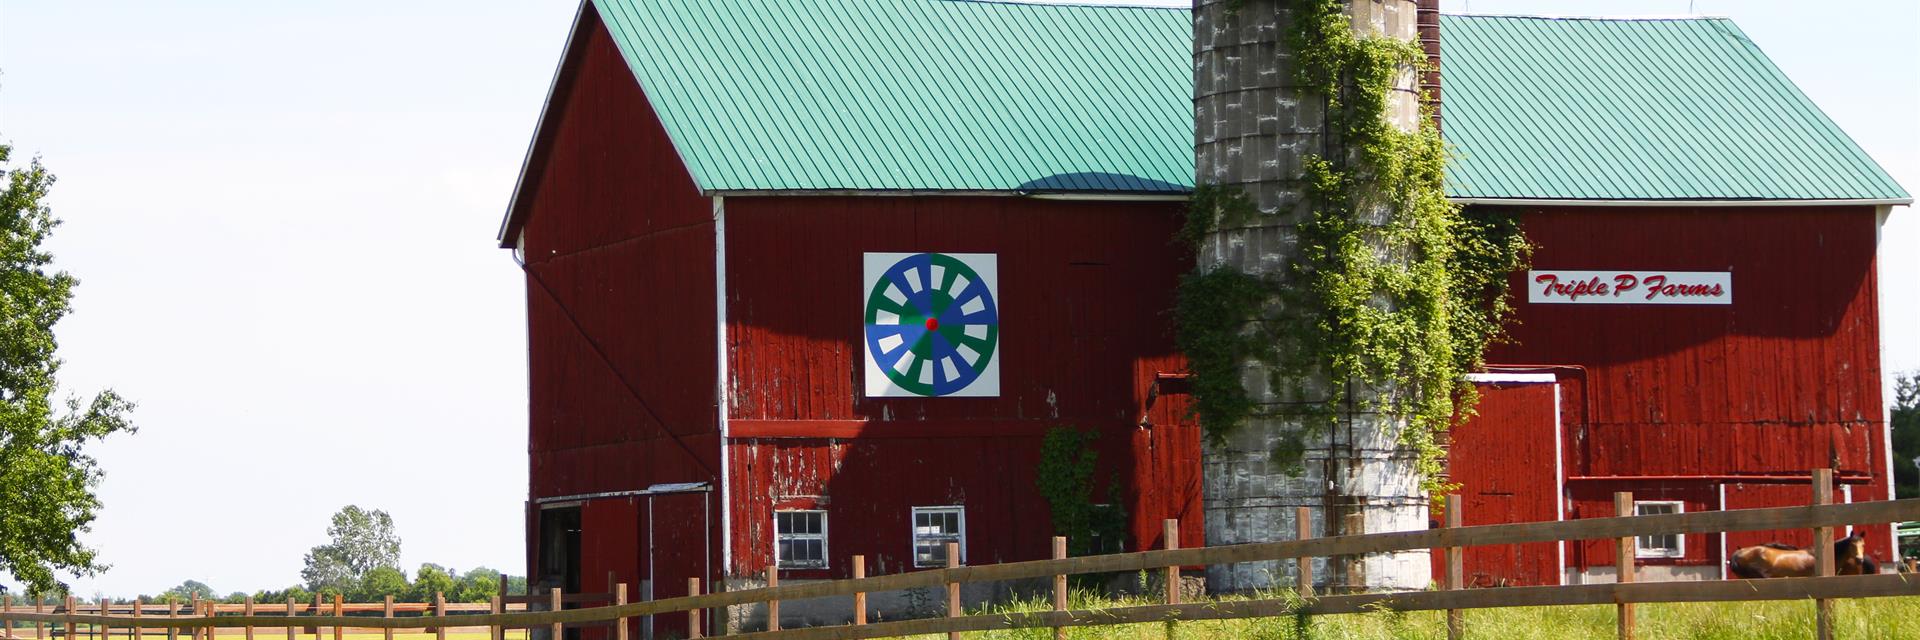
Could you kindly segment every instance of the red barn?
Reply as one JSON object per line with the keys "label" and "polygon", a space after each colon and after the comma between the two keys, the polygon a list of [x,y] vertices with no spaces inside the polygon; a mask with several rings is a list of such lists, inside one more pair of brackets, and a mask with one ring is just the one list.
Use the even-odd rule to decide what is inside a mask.
{"label": "red barn", "polygon": [[[1890,447],[1881,391],[1876,265],[1879,229],[1891,207],[1912,199],[1807,99],[1730,20],[1721,19],[1624,20],[1446,16],[1443,25],[1446,136],[1458,153],[1449,167],[1449,190],[1461,203],[1516,213],[1535,248],[1531,272],[1513,276],[1516,312],[1510,342],[1489,353],[1479,417],[1455,429],[1451,473],[1462,486],[1468,524],[1609,516],[1614,491],[1631,491],[1643,513],[1807,504],[1810,469],[1836,468],[1842,499],[1889,499]],[[1612,579],[1611,547],[1598,543],[1484,548],[1467,552],[1468,573],[1480,585]],[[1639,554],[1649,578],[1719,578],[1729,550],[1774,539],[1809,545],[1811,535],[1803,531],[1643,538]],[[1864,527],[1872,554],[1892,558],[1889,526]]]}
{"label": "red barn", "polygon": [[[594,0],[583,3],[499,237],[523,264],[528,288],[530,393],[528,569],[537,584],[596,592],[609,573],[654,598],[684,594],[689,576],[721,589],[753,584],[777,564],[788,579],[846,577],[855,554],[877,575],[941,564],[949,540],[974,564],[1044,558],[1050,522],[1034,478],[1043,433],[1060,426],[1097,431],[1101,484],[1112,482],[1131,523],[1127,549],[1160,546],[1159,521],[1177,517],[1186,542],[1201,542],[1199,429],[1186,418],[1169,311],[1177,278],[1192,266],[1171,241],[1193,182],[1190,23],[1186,10],[911,0],[866,0],[827,7],[729,2]],[[1887,468],[1874,303],[1875,231],[1888,206],[1909,200],[1724,20],[1638,22],[1460,17],[1446,21],[1447,134],[1463,152],[1451,188],[1470,206],[1511,207],[1537,245],[1535,269],[1570,284],[1590,270],[1638,275],[1641,295],[1664,273],[1680,304],[1528,303],[1538,274],[1515,274],[1521,322],[1498,352],[1480,417],[1458,430],[1452,468],[1470,496],[1468,520],[1546,520],[1599,514],[1608,492],[1622,488],[1690,510],[1803,502],[1805,486],[1767,484],[1833,461],[1856,500],[1885,497]],[[1605,559],[1578,548],[1472,556],[1488,580],[1547,582]],[[1689,34],[1701,55],[1658,59],[1649,40]],[[1576,58],[1522,53],[1575,38],[1607,43]],[[1689,538],[1677,565],[1711,565],[1720,541]]]}

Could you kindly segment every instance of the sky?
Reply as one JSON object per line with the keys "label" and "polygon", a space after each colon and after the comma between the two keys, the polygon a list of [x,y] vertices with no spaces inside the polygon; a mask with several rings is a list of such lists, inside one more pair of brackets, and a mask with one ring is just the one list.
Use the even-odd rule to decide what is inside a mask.
{"label": "sky", "polygon": [[[16,145],[16,157],[39,155],[60,179],[49,202],[65,221],[48,246],[80,281],[72,315],[58,327],[66,393],[85,394],[111,387],[138,402],[136,435],[120,436],[92,449],[108,473],[98,489],[106,507],[84,539],[112,569],[71,582],[77,594],[149,595],[192,578],[227,593],[297,584],[303,553],[322,542],[330,514],[348,503],[390,511],[403,541],[403,562],[521,570],[526,482],[526,355],[523,284],[515,264],[493,241],[575,9],[573,0],[333,0],[323,3],[0,0],[0,139]],[[1445,10],[1493,13],[1732,16],[1814,100],[1911,191],[1920,191],[1920,56],[1920,2],[1865,0],[1838,10],[1787,1],[1680,0],[1603,2],[1448,0]],[[1883,230],[1882,307],[1886,371],[1920,370],[1920,332],[1903,331],[1920,310],[1920,250],[1920,220],[1903,207]]]}

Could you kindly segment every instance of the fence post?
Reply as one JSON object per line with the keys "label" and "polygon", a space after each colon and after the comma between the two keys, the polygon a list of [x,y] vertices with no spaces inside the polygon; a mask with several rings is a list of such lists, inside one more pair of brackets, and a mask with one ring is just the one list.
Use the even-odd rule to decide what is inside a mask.
{"label": "fence post", "polygon": [[[1172,564],[1166,567],[1165,603],[1171,605],[1180,604],[1180,567],[1176,564]],[[1170,518],[1163,520],[1163,537],[1166,549],[1170,551],[1180,549],[1179,541],[1178,520]]]}
{"label": "fence post", "polygon": [[[490,609],[490,613],[496,615],[504,613],[504,603],[501,595],[496,594],[491,596]],[[504,626],[497,623],[489,625],[491,640],[504,640]]]}
{"label": "fence post", "polygon": [[[1311,558],[1304,556],[1297,558],[1297,595],[1302,598],[1309,598],[1313,597]],[[1298,540],[1306,540],[1312,538],[1311,517],[1311,508],[1302,506],[1296,508],[1296,530]]]}
{"label": "fence post", "polygon": [[[244,602],[243,615],[249,618],[255,615],[255,601],[253,596],[250,595],[245,598]],[[255,640],[254,635],[254,626],[250,621],[244,626],[245,640]]]}
{"label": "fence post", "polygon": [[73,619],[76,598],[70,594],[65,597],[65,622],[64,627],[66,640],[73,640],[76,635],[76,625]]}
{"label": "fence post", "polygon": [[[394,616],[394,595],[388,594],[383,596],[383,604],[382,617],[391,620]],[[386,627],[382,629],[383,635],[383,640],[393,640],[394,632],[393,627]]]}
{"label": "fence post", "polygon": [[[331,612],[333,617],[338,618],[344,616],[343,603],[343,594],[335,593],[333,597],[333,606]],[[344,628],[337,620],[333,626],[333,636],[334,640],[344,640]]]}
{"label": "fence post", "polygon": [[[1450,590],[1459,590],[1464,588],[1464,573],[1463,550],[1459,545],[1449,545],[1444,549],[1445,569],[1445,589]],[[1448,494],[1445,500],[1445,520],[1447,528],[1458,528],[1464,525],[1463,502],[1459,494]],[[1448,640],[1461,640],[1464,636],[1464,626],[1463,611],[1456,609],[1448,609],[1446,615]]]}
{"label": "fence post", "polygon": [[[143,615],[143,601],[139,598],[135,598],[133,605],[133,610],[132,614],[136,621]],[[132,635],[135,640],[143,640],[144,636],[144,627],[134,626]]]}
{"label": "fence post", "polygon": [[[623,615],[616,618],[616,628],[614,640],[629,640],[629,618]],[[613,605],[617,607],[627,604],[627,586],[623,583],[615,583],[613,590]]]}
{"label": "fence post", "polygon": [[[178,606],[174,597],[169,596],[167,600],[167,614],[170,619],[177,619],[178,615]],[[169,626],[166,634],[168,640],[177,640],[178,631],[177,627]]]}
{"label": "fence post", "polygon": [[[550,611],[555,612],[561,612],[564,608],[562,589],[558,587],[552,587],[549,592],[550,598]],[[551,624],[550,628],[551,636],[551,640],[563,640],[564,636],[564,624],[556,622]]]}
{"label": "fence post", "polygon": [[[1067,575],[1063,573],[1056,573],[1053,577],[1053,611],[1059,613],[1067,610],[1068,596]],[[1052,541],[1052,558],[1056,560],[1063,560],[1067,558],[1067,538],[1063,536],[1053,536]],[[1059,625],[1053,625],[1053,640],[1066,640],[1066,627]]]}
{"label": "fence post", "polygon": [[[323,594],[315,593],[314,595],[312,608],[310,610],[312,615],[316,617],[322,615]],[[315,639],[319,640],[320,636],[320,627],[316,624],[309,628]]]}
{"label": "fence post", "polygon": [[[1812,551],[1816,561],[1816,576],[1821,577],[1835,576],[1834,533],[1832,526],[1816,527]],[[1817,505],[1830,505],[1833,500],[1833,469],[1815,469],[1811,471],[1812,491],[1812,504]],[[1828,599],[1816,599],[1816,637],[1820,640],[1831,640],[1833,636],[1833,618],[1832,601]]]}
{"label": "fence post", "polygon": [[[768,618],[767,631],[780,631],[780,601],[775,598],[767,600],[766,605]],[[768,567],[767,574],[767,588],[772,589],[778,587],[779,581],[777,563]]]}
{"label": "fence post", "polygon": [[[443,618],[447,615],[446,604],[443,592],[435,591],[433,604],[435,611],[435,617]],[[436,640],[446,640],[446,626],[442,624],[435,627],[434,631]]]}
{"label": "fence post", "polygon": [[[1616,566],[1619,584],[1629,584],[1635,582],[1637,570],[1636,563],[1636,539],[1631,535],[1616,540]],[[1617,602],[1617,633],[1620,640],[1632,640],[1635,636],[1635,615],[1633,603]],[[1634,504],[1632,492],[1615,492],[1614,497],[1615,513],[1616,517],[1630,517],[1634,515]]]}
{"label": "fence post", "polygon": [[[697,608],[689,608],[687,612],[689,628],[689,638],[703,638],[701,626],[701,610]],[[699,596],[701,589],[701,578],[694,577],[687,580],[688,597]]]}
{"label": "fence post", "polygon": [[[295,640],[296,634],[295,619],[297,615],[296,609],[295,600],[292,596],[286,596],[286,612],[287,620],[285,630],[287,640]],[[170,633],[169,640],[174,640]]]}
{"label": "fence post", "polygon": [[[960,618],[962,614],[960,583],[949,580],[947,584],[948,605],[947,618]],[[961,566],[960,549],[958,542],[948,542],[944,544],[947,557],[947,567],[951,569]],[[948,631],[948,640],[961,640],[960,631]]]}
{"label": "fence post", "polygon": [[[199,616],[201,611],[200,602],[200,597],[197,593],[191,595],[188,612],[190,617]],[[196,625],[190,628],[190,638],[197,640],[202,638],[200,627]],[[72,632],[69,628],[69,637]]]}
{"label": "fence post", "polygon": [[[8,595],[0,595],[0,613],[10,613],[12,608],[12,596]],[[11,638],[14,624],[14,620],[8,619],[0,624],[0,634]]]}
{"label": "fence post", "polygon": [[[45,625],[37,620],[34,625],[34,634],[36,640],[43,640],[45,636]],[[34,596],[35,602],[34,610],[36,614],[40,614],[44,612],[44,597],[37,594]]]}
{"label": "fence post", "polygon": [[[857,590],[854,595],[855,612],[853,625],[866,625],[867,614],[866,592]],[[865,578],[865,564],[863,555],[853,555],[852,560],[852,579],[860,580]]]}

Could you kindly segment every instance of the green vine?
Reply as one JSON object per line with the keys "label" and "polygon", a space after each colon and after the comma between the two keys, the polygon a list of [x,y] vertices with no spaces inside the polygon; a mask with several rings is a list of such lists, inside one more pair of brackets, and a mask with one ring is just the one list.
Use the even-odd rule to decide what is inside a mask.
{"label": "green vine", "polygon": [[1097,505],[1092,501],[1097,453],[1092,447],[1099,433],[1066,427],[1048,429],[1043,441],[1036,481],[1041,496],[1047,501],[1055,535],[1066,536],[1070,555],[1079,556],[1122,550],[1101,546],[1124,545],[1128,519],[1118,493],[1120,484],[1117,479],[1109,484],[1109,504]]}
{"label": "green vine", "polygon": [[[1396,78],[1425,64],[1424,54],[1415,43],[1389,37],[1357,37],[1339,0],[1293,0],[1287,40],[1294,57],[1295,81],[1326,99],[1326,131],[1343,153],[1303,157],[1304,193],[1313,215],[1298,227],[1300,254],[1288,273],[1262,278],[1225,267],[1199,270],[1183,279],[1177,302],[1178,343],[1192,367],[1196,416],[1216,441],[1251,417],[1302,417],[1307,429],[1285,435],[1274,456],[1284,463],[1298,463],[1305,441],[1339,419],[1336,409],[1355,402],[1406,422],[1399,440],[1419,453],[1418,464],[1430,492],[1441,493],[1441,436],[1456,416],[1470,414],[1477,397],[1463,375],[1480,367],[1485,347],[1502,335],[1501,323],[1510,310],[1506,276],[1525,265],[1528,246],[1512,216],[1468,213],[1445,197],[1443,175],[1447,149],[1428,117],[1416,132],[1400,131],[1385,117]],[[1259,215],[1238,189],[1199,184],[1178,238],[1197,248],[1211,233]],[[1262,404],[1246,390],[1243,364],[1250,360],[1270,366],[1269,391],[1288,402]],[[1319,377],[1341,382],[1312,394],[1304,382]]]}

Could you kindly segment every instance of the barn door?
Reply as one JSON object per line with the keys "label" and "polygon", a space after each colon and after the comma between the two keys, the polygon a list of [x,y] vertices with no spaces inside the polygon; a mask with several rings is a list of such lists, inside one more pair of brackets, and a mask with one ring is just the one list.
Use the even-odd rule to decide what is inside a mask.
{"label": "barn door", "polygon": [[[1452,428],[1448,470],[1464,502],[1463,522],[1467,526],[1560,520],[1561,488],[1558,449],[1558,387],[1550,374],[1497,377],[1477,384],[1481,397],[1475,417]],[[1561,548],[1556,542],[1474,547],[1466,549],[1463,563],[1469,587],[1561,584]]]}

